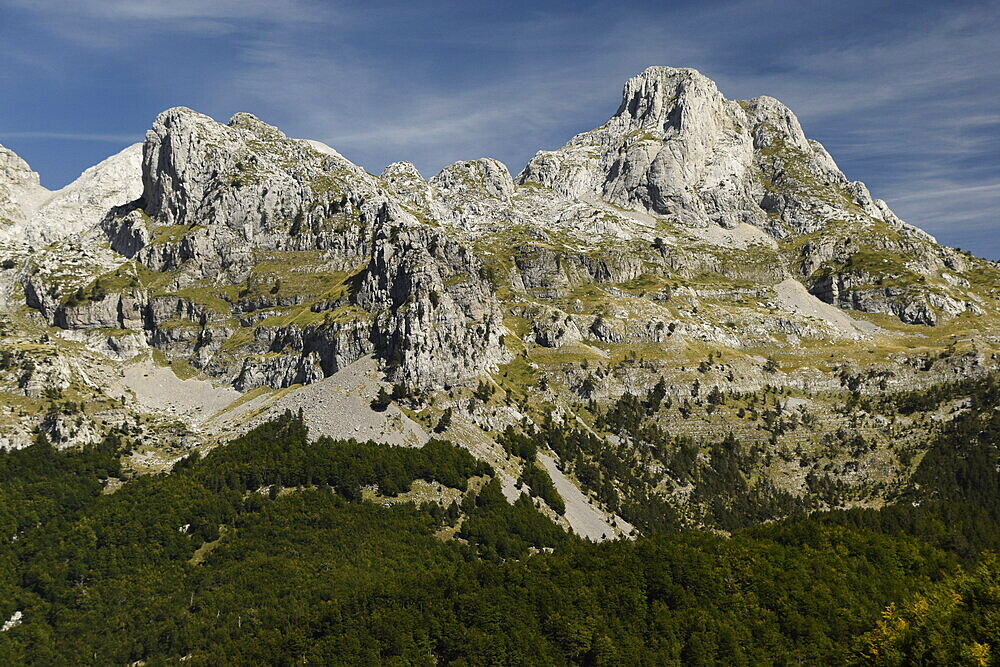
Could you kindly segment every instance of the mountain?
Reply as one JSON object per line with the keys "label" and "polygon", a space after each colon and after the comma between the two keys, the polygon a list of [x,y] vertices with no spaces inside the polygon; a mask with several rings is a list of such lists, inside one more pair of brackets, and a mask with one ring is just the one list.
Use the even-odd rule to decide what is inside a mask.
{"label": "mountain", "polygon": [[538,152],[516,176],[492,158],[457,162],[426,180],[410,162],[393,163],[376,177],[321,142],[290,138],[248,113],[223,123],[180,106],[158,114],[144,141],[94,166],[65,188],[50,193],[22,159],[0,146],[0,536],[0,661],[4,664],[770,664],[990,664],[996,653],[1000,528],[1000,266],[938,243],[845,176],[821,144],[806,137],[794,113],[770,97],[730,102],[696,70],[652,67],[627,81],[615,116],[555,150]]}
{"label": "mountain", "polygon": [[[110,428],[126,429],[143,443],[129,461],[136,471],[168,467],[191,448],[210,446],[288,409],[302,410],[314,433],[417,444],[439,431],[497,467],[510,499],[524,467],[504,433],[562,428],[594,439],[584,449],[551,447],[541,460],[575,502],[562,523],[598,538],[656,524],[651,501],[669,507],[681,523],[721,526],[711,498],[699,497],[708,443],[735,437],[744,449],[740,484],[775,517],[800,503],[840,506],[883,500],[908,479],[935,428],[931,420],[896,417],[874,406],[880,397],[990,373],[997,367],[998,266],[937,243],[841,172],[823,146],[807,138],[794,114],[774,98],[726,101],[713,82],[693,69],[652,67],[625,82],[621,105],[609,121],[552,151],[540,151],[513,179],[504,164],[488,158],[454,163],[427,180],[410,163],[394,163],[375,177],[320,142],[294,139],[244,112],[224,124],[184,107],[158,115],[144,141],[103,162],[57,193],[47,193],[24,162],[4,149],[4,289],[6,305],[3,436],[8,446],[24,446],[38,427],[59,444],[95,442]],[[837,486],[836,498],[815,499],[826,485]],[[373,403],[380,386],[393,399]]]}

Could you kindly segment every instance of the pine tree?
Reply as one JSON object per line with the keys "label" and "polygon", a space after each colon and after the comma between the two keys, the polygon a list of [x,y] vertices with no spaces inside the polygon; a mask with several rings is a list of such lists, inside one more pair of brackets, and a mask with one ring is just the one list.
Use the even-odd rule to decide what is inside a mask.
{"label": "pine tree", "polygon": [[452,408],[448,407],[444,412],[439,420],[437,425],[434,432],[441,433],[450,428],[452,419]]}
{"label": "pine tree", "polygon": [[377,396],[370,402],[370,407],[377,412],[384,412],[389,406],[392,400],[391,397],[384,387],[380,387]]}

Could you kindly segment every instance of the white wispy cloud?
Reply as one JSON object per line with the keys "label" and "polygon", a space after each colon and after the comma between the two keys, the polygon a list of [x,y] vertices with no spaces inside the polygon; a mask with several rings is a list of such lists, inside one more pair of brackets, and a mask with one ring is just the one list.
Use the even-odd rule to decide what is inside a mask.
{"label": "white wispy cloud", "polygon": [[[264,20],[285,23],[291,22],[325,20],[329,18],[331,5],[325,2],[301,0],[173,0],[166,2],[135,0],[6,0],[7,4],[29,10],[43,17],[53,25],[74,20],[93,19],[112,23],[157,21],[179,24],[171,27],[187,30],[198,30],[206,25],[200,20],[217,21],[228,25],[248,20]],[[128,36],[123,34],[123,40],[128,41]]]}
{"label": "white wispy cloud", "polygon": [[[352,48],[317,53],[313,44],[271,37],[248,44],[244,56],[245,68],[218,90],[220,106],[239,99],[293,132],[308,132],[376,171],[391,160],[412,160],[425,172],[433,172],[451,161],[487,156],[498,157],[516,172],[537,149],[558,147],[573,135],[602,123],[617,107],[623,79],[662,59],[633,52],[627,65],[617,57],[618,45],[631,39],[637,44],[647,43],[633,28],[624,25],[583,35],[580,17],[533,17],[525,24],[514,22],[471,34],[445,31],[444,43],[461,46],[474,43],[477,47],[506,52],[533,54],[531,58],[513,57],[510,67],[496,68],[456,85],[443,79],[411,78],[411,69],[388,66],[382,60],[370,61]],[[677,57],[684,49],[678,39],[673,42]]]}
{"label": "white wispy cloud", "polygon": [[916,191],[909,194],[899,195],[898,201],[926,201],[930,199],[960,195],[963,196],[978,196],[983,195],[987,196],[1000,194],[1000,182],[995,182],[978,185],[968,186],[958,186],[952,185],[942,188]]}
{"label": "white wispy cloud", "polygon": [[0,139],[45,139],[79,141],[94,141],[121,144],[135,143],[142,140],[143,136],[124,134],[76,133],[40,131],[8,131],[0,130]]}
{"label": "white wispy cloud", "polygon": [[996,205],[1000,198],[1000,182],[995,181],[969,185],[942,174],[925,180],[915,180],[901,187],[892,199],[896,212],[905,219],[920,220],[923,228],[935,235],[946,236],[953,245],[966,248],[989,247],[988,253],[993,258],[1000,258],[1000,253],[993,243],[1000,225],[1000,208]]}
{"label": "white wispy cloud", "polygon": [[254,27],[283,26],[332,23],[335,16],[333,4],[319,0],[3,0],[9,5],[36,18],[39,25],[65,41],[96,50],[106,51],[135,49],[154,35],[158,37],[171,34],[203,36],[208,39],[229,36]]}

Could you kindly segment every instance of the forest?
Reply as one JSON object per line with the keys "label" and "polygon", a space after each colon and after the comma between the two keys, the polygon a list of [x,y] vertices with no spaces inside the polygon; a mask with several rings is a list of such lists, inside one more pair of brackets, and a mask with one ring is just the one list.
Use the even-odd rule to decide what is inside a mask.
{"label": "forest", "polygon": [[[691,528],[665,508],[630,497],[631,515],[643,521],[641,538],[594,544],[567,533],[536,509],[532,494],[557,507],[561,501],[546,473],[532,463],[538,450],[546,447],[565,460],[579,460],[575,473],[601,489],[600,453],[584,434],[550,424],[500,435],[502,445],[526,459],[523,494],[513,505],[504,499],[494,472],[463,449],[438,439],[419,449],[321,438],[312,442],[300,416],[289,413],[201,456],[191,454],[167,474],[140,476],[107,494],[104,481],[120,475],[119,458],[126,444],[114,436],[80,451],[57,450],[42,436],[30,447],[0,454],[0,622],[17,617],[0,635],[0,664],[188,664],[591,665],[832,664],[998,664],[1000,645],[1000,382],[989,377],[948,388],[970,398],[969,407],[944,427],[895,501],[881,508],[812,511],[794,499],[757,501],[739,490],[739,476],[727,462],[743,454],[735,441],[713,444],[711,471],[698,473],[707,486],[736,487],[735,501],[708,506],[725,531]],[[459,500],[449,503],[400,501],[416,479],[454,489]],[[896,396],[900,410],[920,409],[945,395]],[[644,406],[630,398],[605,419],[625,423]],[[681,447],[674,474],[685,474],[690,456]],[[366,500],[364,489],[375,489],[388,503]]]}

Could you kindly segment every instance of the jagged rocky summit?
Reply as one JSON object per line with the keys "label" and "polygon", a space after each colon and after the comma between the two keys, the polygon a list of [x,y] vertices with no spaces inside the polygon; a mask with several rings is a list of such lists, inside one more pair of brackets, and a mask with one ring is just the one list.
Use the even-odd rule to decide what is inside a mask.
{"label": "jagged rocky summit", "polygon": [[87,170],[71,184],[57,191],[49,191],[40,185],[39,177],[19,156],[0,145],[0,238],[11,243],[25,242],[34,246],[42,246],[94,229],[113,206],[132,200],[141,195],[141,183],[138,176],[142,153],[142,144],[134,144]]}
{"label": "jagged rocky summit", "polygon": [[[437,392],[484,382],[528,395],[541,380],[547,400],[643,388],[660,376],[685,377],[691,363],[679,357],[707,347],[730,350],[735,357],[725,379],[735,391],[778,381],[762,372],[762,351],[808,349],[907,336],[904,325],[928,327],[961,319],[988,338],[997,310],[997,267],[945,246],[897,217],[861,183],[848,180],[821,144],[807,138],[793,112],[772,97],[727,101],[713,82],[693,69],[653,67],[626,81],[618,112],[600,127],[576,136],[560,149],[539,152],[516,177],[492,158],[458,162],[426,180],[411,163],[394,163],[376,177],[321,143],[290,138],[249,114],[238,113],[226,125],[186,108],[167,109],[156,118],[144,141],[98,164],[61,191],[47,192],[24,161],[0,147],[0,237],[6,249],[2,283],[8,303],[52,339],[63,339],[116,362],[150,354],[242,392],[260,388],[274,390],[317,382],[364,358],[374,356],[384,377],[418,392]],[[592,390],[584,363],[615,364],[624,355],[647,357],[648,369],[628,371]],[[833,386],[829,365],[810,363],[782,381],[801,386]],[[513,413],[482,418],[492,427],[515,418]]]}

